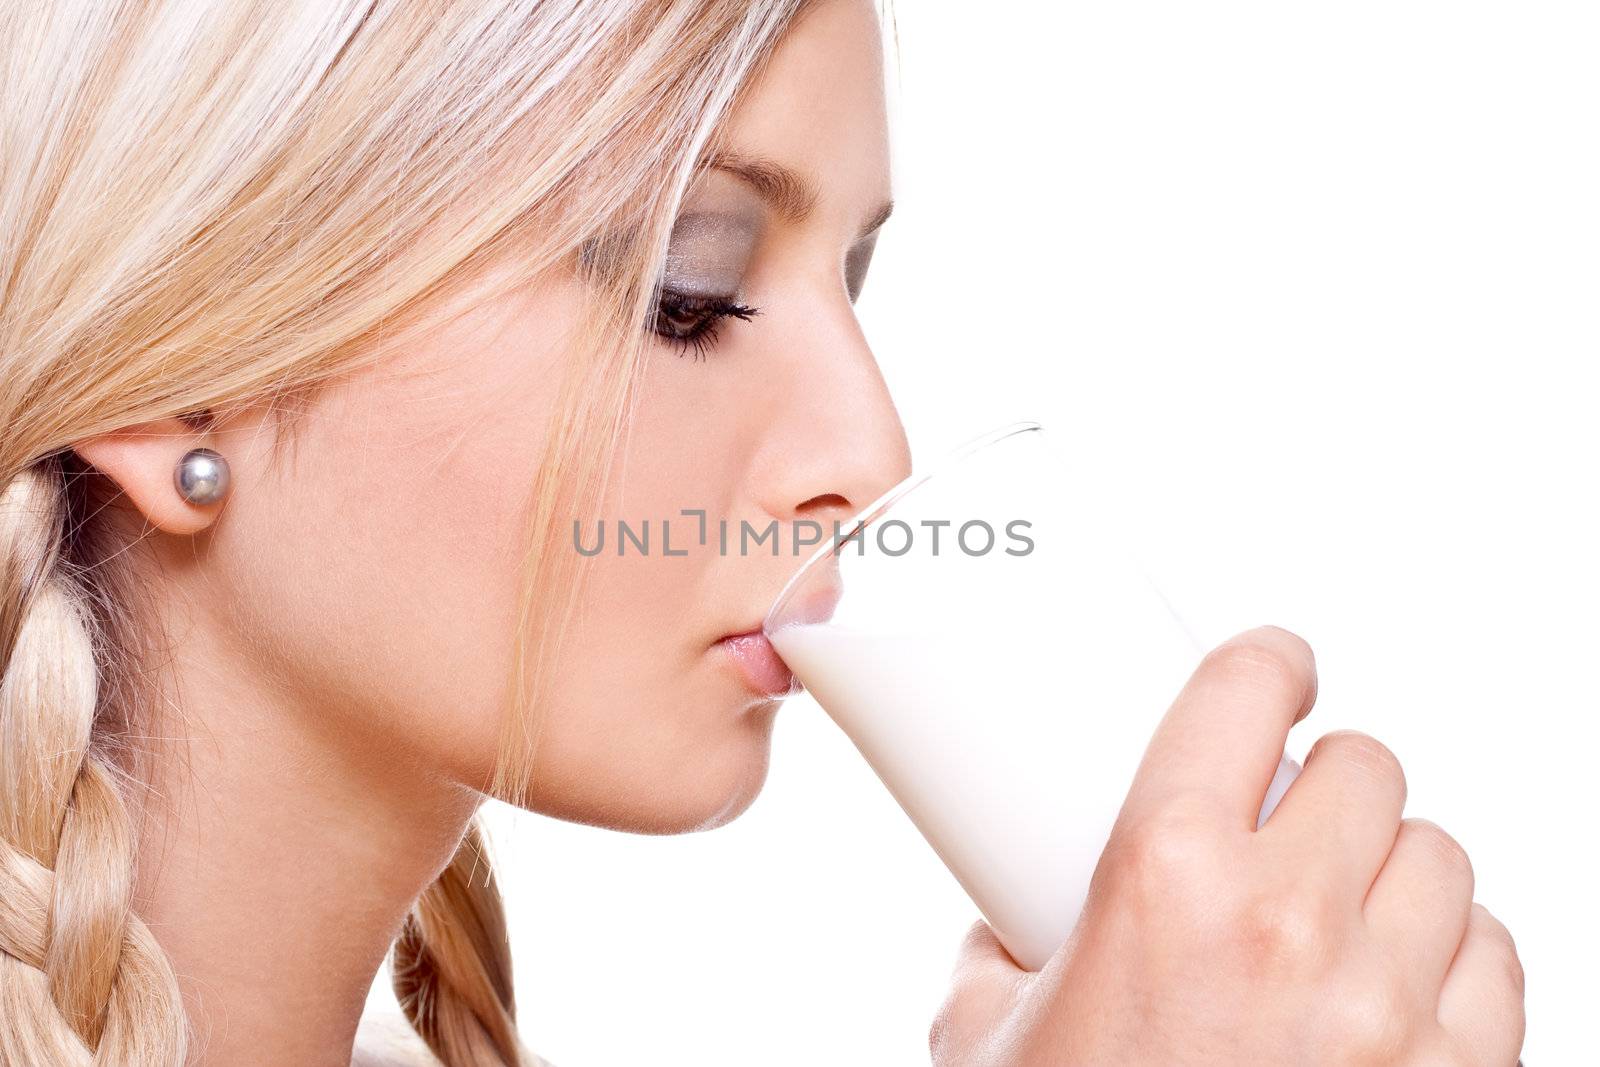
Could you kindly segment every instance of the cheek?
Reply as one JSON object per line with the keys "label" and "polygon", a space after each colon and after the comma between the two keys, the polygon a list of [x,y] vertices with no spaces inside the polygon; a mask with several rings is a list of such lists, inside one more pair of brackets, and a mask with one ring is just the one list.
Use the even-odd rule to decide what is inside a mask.
{"label": "cheek", "polygon": [[245,565],[236,576],[241,637],[274,661],[320,729],[335,722],[349,740],[476,787],[493,771],[518,619],[524,520],[545,438],[549,395],[529,367],[531,339],[510,336],[503,322],[488,338],[467,325],[319,398],[314,413],[257,492],[238,495],[231,530]]}
{"label": "cheek", "polygon": [[707,560],[697,552],[685,557],[660,556],[660,526],[652,521],[651,555],[614,554],[614,525],[608,522],[606,551],[589,561],[588,581],[552,676],[553,691],[539,712],[538,737],[532,769],[530,804],[546,814],[636,831],[674,833],[709,819],[732,795],[758,788],[765,769],[767,737],[758,715],[745,715],[750,699],[718,656],[702,606],[706,595]]}
{"label": "cheek", "polygon": [[[631,423],[628,450],[613,467],[612,484],[619,489],[602,509],[606,522],[604,548],[589,561],[588,582],[554,674],[556,688],[542,712],[529,802],[546,814],[640,832],[683,832],[730,819],[753,800],[766,775],[774,704],[760,705],[713,643],[737,621],[729,605],[749,600],[739,582],[745,560],[717,555],[716,520],[736,510],[741,483],[751,388],[729,388],[733,375],[656,352]],[[631,541],[619,556],[616,521],[620,516],[637,532],[649,524],[649,551],[642,554]],[[699,545],[700,520],[680,513],[685,508],[706,510],[708,545]],[[584,542],[592,551],[600,528],[592,521],[583,527]],[[663,519],[670,523],[671,546],[683,556],[664,554]]]}
{"label": "cheek", "polygon": [[265,634],[314,715],[338,714],[354,740],[381,736],[386,749],[407,748],[459,781],[480,782],[492,768],[516,623],[521,501],[526,495],[522,473],[497,456],[506,484],[485,485],[482,465],[467,448],[431,463],[418,455],[372,456],[373,466],[355,478],[316,477],[336,459],[335,453],[311,447],[287,476],[295,504],[292,514],[261,515],[256,528],[307,531],[293,536],[255,535],[254,573],[243,575],[248,637]]}

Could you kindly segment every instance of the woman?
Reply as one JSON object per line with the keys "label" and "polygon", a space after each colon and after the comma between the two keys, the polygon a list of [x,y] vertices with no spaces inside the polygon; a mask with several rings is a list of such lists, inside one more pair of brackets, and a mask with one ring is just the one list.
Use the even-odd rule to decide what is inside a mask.
{"label": "woman", "polygon": [[[516,1030],[503,918],[471,820],[485,795],[570,820],[666,834],[730,821],[758,792],[786,671],[752,630],[795,561],[688,544],[686,557],[574,553],[574,520],[704,512],[734,521],[842,520],[908,472],[905,436],[852,312],[890,196],[877,15],[867,0],[224,3],[53,1],[7,8],[0,401],[0,1048],[1,1064],[534,1064]],[[1242,635],[1208,656],[1153,738],[1074,938],[1038,976],[1019,970],[978,923],[930,1042],[940,1064],[1315,1062],[1511,1064],[1522,1041],[1521,973],[1505,930],[1472,901],[1470,865],[1442,830],[1400,816],[1404,780],[1392,756],[1370,738],[1330,734],[1262,832],[1251,821],[1289,726],[1311,707],[1315,671],[1302,641],[1272,629]],[[407,1054],[354,1047],[367,985],[392,944],[397,993],[420,1039]]]}

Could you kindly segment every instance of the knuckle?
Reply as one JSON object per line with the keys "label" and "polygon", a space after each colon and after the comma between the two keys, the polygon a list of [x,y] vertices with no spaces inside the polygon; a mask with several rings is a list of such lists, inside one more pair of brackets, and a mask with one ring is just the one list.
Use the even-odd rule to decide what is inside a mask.
{"label": "knuckle", "polygon": [[1206,669],[1232,684],[1268,691],[1285,700],[1302,701],[1313,685],[1314,671],[1311,649],[1301,638],[1282,630],[1257,630],[1239,636],[1213,649],[1204,659]]}
{"label": "knuckle", "polygon": [[1474,902],[1471,907],[1471,920],[1480,926],[1484,933],[1502,942],[1509,948],[1514,950],[1515,944],[1514,939],[1509,930],[1487,907],[1480,903]]}
{"label": "knuckle", "polygon": [[1217,862],[1210,833],[1196,818],[1176,805],[1143,819],[1123,833],[1107,851],[1115,880],[1144,903],[1163,905],[1187,895],[1195,885],[1212,882]]}
{"label": "knuckle", "polygon": [[1355,730],[1337,730],[1324,735],[1316,745],[1318,758],[1332,758],[1338,760],[1340,764],[1376,783],[1397,785],[1403,789],[1405,784],[1405,775],[1400,761],[1388,747],[1370,735]]}
{"label": "knuckle", "polygon": [[1364,972],[1358,977],[1350,977],[1335,983],[1328,1002],[1331,1028],[1355,1063],[1395,1063],[1412,1040],[1412,1013],[1408,1010],[1402,984],[1394,974]]}
{"label": "knuckle", "polygon": [[1458,881],[1463,881],[1469,886],[1473,884],[1474,875],[1472,863],[1466,850],[1456,839],[1437,824],[1423,818],[1409,818],[1403,821],[1404,832],[1414,836],[1423,847],[1431,862]]}
{"label": "knuckle", "polygon": [[1498,947],[1507,985],[1513,990],[1520,1001],[1525,992],[1525,973],[1515,941],[1508,928],[1484,906],[1475,902],[1472,906],[1471,921]]}
{"label": "knuckle", "polygon": [[1256,973],[1289,971],[1297,973],[1321,970],[1330,962],[1336,948],[1337,924],[1331,905],[1313,894],[1297,894],[1259,898],[1237,909],[1232,916],[1230,938],[1244,956],[1247,966]]}
{"label": "knuckle", "polygon": [[964,962],[985,948],[993,936],[986,921],[981,918],[971,923],[965,932],[959,948],[959,960]]}
{"label": "knuckle", "polygon": [[1514,948],[1510,948],[1505,954],[1505,975],[1507,984],[1514,994],[1519,1010],[1526,992],[1526,975],[1518,953]]}

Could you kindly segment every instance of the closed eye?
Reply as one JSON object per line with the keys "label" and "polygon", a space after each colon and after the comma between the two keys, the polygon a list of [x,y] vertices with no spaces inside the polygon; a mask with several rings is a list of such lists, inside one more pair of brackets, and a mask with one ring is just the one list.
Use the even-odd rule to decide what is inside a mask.
{"label": "closed eye", "polygon": [[720,322],[730,318],[748,321],[760,312],[757,308],[738,303],[729,298],[692,295],[662,288],[652,328],[655,333],[677,347],[680,353],[693,349],[696,359],[704,359],[718,339]]}

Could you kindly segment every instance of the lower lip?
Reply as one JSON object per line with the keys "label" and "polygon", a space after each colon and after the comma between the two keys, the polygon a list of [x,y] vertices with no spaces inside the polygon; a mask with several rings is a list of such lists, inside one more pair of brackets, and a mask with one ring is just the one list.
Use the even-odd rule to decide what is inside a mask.
{"label": "lower lip", "polygon": [[758,692],[769,697],[785,696],[793,692],[796,686],[794,676],[763,633],[758,631],[726,637],[717,643],[724,647],[749,685]]}

